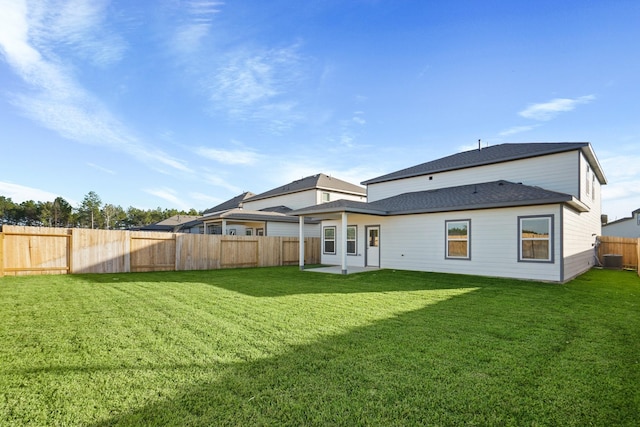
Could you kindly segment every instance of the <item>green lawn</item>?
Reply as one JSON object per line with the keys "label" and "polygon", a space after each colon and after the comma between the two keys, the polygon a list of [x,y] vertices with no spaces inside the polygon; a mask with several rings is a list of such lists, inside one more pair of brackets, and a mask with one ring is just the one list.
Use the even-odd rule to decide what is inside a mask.
{"label": "green lawn", "polygon": [[636,426],[640,419],[640,278],[633,272],[594,270],[565,285],[453,275],[385,270],[345,276],[298,271],[297,266],[255,269],[103,275],[8,277],[0,279],[0,425],[217,425],[349,425],[391,426],[395,425]]}

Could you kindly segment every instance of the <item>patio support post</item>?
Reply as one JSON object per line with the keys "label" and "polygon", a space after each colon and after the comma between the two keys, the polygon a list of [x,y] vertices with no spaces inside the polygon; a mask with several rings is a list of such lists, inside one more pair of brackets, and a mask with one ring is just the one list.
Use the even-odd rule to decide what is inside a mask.
{"label": "patio support post", "polygon": [[302,216],[299,216],[299,268],[301,271],[304,270],[304,256],[305,252],[304,229],[304,216],[300,215]]}
{"label": "patio support post", "polygon": [[341,244],[342,266],[342,274],[347,274],[347,212],[342,212],[342,218],[341,237],[342,235]]}
{"label": "patio support post", "polygon": [[222,230],[221,234],[224,235],[228,234],[227,233],[227,226],[226,219],[222,219]]}

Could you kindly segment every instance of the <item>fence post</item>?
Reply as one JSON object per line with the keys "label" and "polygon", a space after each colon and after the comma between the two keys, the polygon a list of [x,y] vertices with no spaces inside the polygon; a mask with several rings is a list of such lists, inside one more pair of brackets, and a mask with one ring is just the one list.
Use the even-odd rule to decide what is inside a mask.
{"label": "fence post", "polygon": [[637,241],[636,245],[637,255],[637,272],[640,277],[640,238],[638,238]]}
{"label": "fence post", "polygon": [[123,268],[125,273],[131,273],[131,242],[132,238],[131,235],[131,231],[127,230],[125,231],[124,246],[124,268]]}
{"label": "fence post", "polygon": [[0,277],[4,277],[4,232],[0,232]]}
{"label": "fence post", "polygon": [[73,245],[74,237],[74,230],[73,228],[66,230],[70,237],[67,237],[68,247],[67,251],[68,255],[67,265],[68,269],[68,274],[74,274],[73,266],[74,250],[74,243]]}
{"label": "fence post", "polygon": [[178,234],[176,233],[172,233],[173,234],[174,248],[174,271],[178,271],[179,269],[179,261],[181,258],[180,253],[182,250],[182,240],[178,238]]}

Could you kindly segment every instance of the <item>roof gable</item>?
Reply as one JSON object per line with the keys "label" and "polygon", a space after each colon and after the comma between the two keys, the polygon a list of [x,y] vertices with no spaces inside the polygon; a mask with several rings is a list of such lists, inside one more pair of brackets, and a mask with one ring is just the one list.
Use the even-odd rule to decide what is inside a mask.
{"label": "roof gable", "polygon": [[216,206],[211,208],[204,211],[203,214],[204,215],[216,212],[238,208],[242,202],[246,199],[251,197],[255,195],[254,193],[250,192],[245,192]]}
{"label": "roof gable", "polygon": [[254,201],[307,190],[320,189],[366,196],[366,190],[360,186],[323,174],[317,174],[315,175],[306,177],[248,198],[246,201]]}
{"label": "roof gable", "polygon": [[362,182],[365,185],[448,171],[492,164],[576,150],[584,150],[589,161],[596,164],[591,166],[598,169],[600,181],[607,182],[598,165],[588,142],[566,142],[564,143],[506,143],[458,153],[445,157],[394,172]]}

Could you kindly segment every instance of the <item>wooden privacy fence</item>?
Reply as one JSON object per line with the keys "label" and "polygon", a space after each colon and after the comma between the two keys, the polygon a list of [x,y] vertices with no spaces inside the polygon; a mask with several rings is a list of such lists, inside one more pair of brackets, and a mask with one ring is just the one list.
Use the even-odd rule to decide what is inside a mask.
{"label": "wooden privacy fence", "polygon": [[624,268],[637,270],[640,275],[640,266],[638,262],[640,258],[640,239],[634,238],[615,237],[609,236],[599,236],[600,244],[598,250],[598,255],[601,262],[604,260],[604,256],[609,254],[622,255],[622,267]]}
{"label": "wooden privacy fence", "polygon": [[[203,270],[229,268],[295,265],[299,264],[299,239],[295,237],[207,235],[194,234],[57,228],[10,226],[4,225],[0,234],[0,276],[9,275],[100,273],[187,270]],[[316,264],[320,262],[320,238],[305,238],[305,264]]]}

